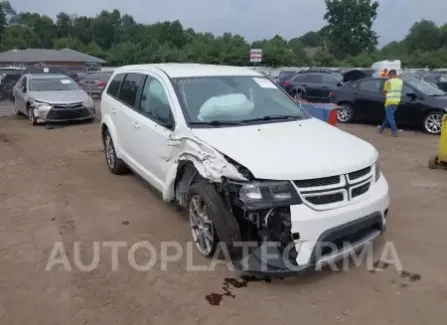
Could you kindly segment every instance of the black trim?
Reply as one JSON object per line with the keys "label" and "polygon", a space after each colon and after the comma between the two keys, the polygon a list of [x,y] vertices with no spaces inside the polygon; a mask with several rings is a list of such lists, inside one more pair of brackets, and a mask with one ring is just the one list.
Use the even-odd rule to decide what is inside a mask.
{"label": "black trim", "polygon": [[[298,265],[292,268],[288,267],[284,261],[282,252],[278,248],[266,243],[258,247],[247,257],[234,263],[235,269],[241,272],[258,275],[283,277],[313,272],[318,264],[316,253],[321,252],[319,243],[325,243],[334,241],[340,238],[347,237],[357,233],[361,233],[368,228],[372,229],[376,228],[383,234],[386,229],[382,216],[382,212],[377,211],[365,217],[356,220],[327,230],[320,235],[314,248],[308,264],[304,265]],[[264,252],[267,252],[269,258],[269,263],[262,262]],[[360,237],[365,238],[366,236]]]}

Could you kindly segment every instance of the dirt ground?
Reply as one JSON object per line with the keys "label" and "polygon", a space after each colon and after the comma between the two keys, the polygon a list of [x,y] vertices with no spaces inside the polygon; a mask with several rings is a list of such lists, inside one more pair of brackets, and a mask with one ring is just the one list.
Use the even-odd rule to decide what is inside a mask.
{"label": "dirt ground", "polygon": [[[146,239],[160,252],[160,241],[176,240],[185,245],[191,238],[188,223],[173,207],[161,201],[160,196],[133,175],[113,176],[107,169],[99,134],[99,123],[83,124],[53,129],[30,126],[26,119],[4,116],[0,122],[0,324],[40,324],[106,325],[141,324],[319,324],[444,324],[447,314],[447,260],[446,256],[447,210],[447,171],[427,169],[427,159],[437,151],[438,138],[411,131],[403,131],[398,138],[378,134],[373,126],[342,126],[345,130],[371,142],[380,152],[382,170],[390,184],[391,198],[388,231],[376,246],[380,248],[388,240],[395,244],[404,272],[398,273],[392,265],[379,272],[369,272],[365,265],[351,268],[348,272],[321,272],[312,275],[266,281],[244,281],[220,263],[213,272],[186,272],[186,258],[168,265],[164,271],[159,261],[148,272],[140,272],[132,268],[127,261],[128,248],[119,249],[117,271],[111,268],[111,249],[101,247],[99,265],[92,272],[84,272],[74,267],[71,272],[58,265],[49,271],[45,270],[55,242],[62,243],[72,267],[76,256],[73,242],[81,243],[81,258],[85,265],[91,261],[93,242],[118,241],[130,244]],[[139,249],[135,259],[141,264],[148,260],[149,253]],[[206,297],[212,293],[223,300],[217,305],[211,305]],[[207,262],[194,252],[194,264]],[[0,115],[9,115],[11,107],[2,106]]]}

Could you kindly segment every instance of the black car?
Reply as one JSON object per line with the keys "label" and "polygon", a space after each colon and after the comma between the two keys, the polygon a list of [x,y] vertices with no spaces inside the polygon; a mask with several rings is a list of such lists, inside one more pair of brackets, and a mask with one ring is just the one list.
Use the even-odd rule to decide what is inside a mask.
{"label": "black car", "polygon": [[12,90],[15,85],[20,78],[21,76],[21,72],[19,71],[11,71],[6,73],[2,73],[0,76],[0,100],[8,99],[12,99]]}
{"label": "black car", "polygon": [[[442,117],[447,111],[447,94],[438,88],[422,80],[409,76],[402,76],[403,86],[401,102],[395,114],[396,122],[401,125],[408,125],[420,127],[427,133],[432,134],[440,134]],[[339,122],[346,123],[354,121],[368,121],[381,122],[385,116],[385,111],[384,107],[385,97],[383,90],[386,78],[366,78],[347,83],[333,91],[330,101],[339,105],[337,116]]]}
{"label": "black car", "polygon": [[294,70],[281,70],[277,77],[277,81],[279,84],[283,84],[285,80],[290,80],[297,72]]}
{"label": "black car", "polygon": [[447,91],[447,75],[444,75],[436,73],[426,73],[420,75],[420,79],[426,81],[435,85],[439,88],[444,91]]}
{"label": "black car", "polygon": [[315,102],[328,102],[331,92],[343,83],[341,73],[325,72],[319,71],[321,72],[300,72],[290,79],[279,84],[293,97],[299,99],[301,98],[307,100]]}

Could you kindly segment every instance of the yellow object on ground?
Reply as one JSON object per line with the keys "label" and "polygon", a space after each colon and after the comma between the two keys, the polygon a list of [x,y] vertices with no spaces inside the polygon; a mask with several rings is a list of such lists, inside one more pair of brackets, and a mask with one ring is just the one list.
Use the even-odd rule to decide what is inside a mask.
{"label": "yellow object on ground", "polygon": [[441,132],[440,141],[439,147],[438,160],[442,162],[447,163],[447,115],[446,113],[443,117],[441,128]]}
{"label": "yellow object on ground", "polygon": [[439,150],[437,155],[430,158],[428,165],[430,169],[435,169],[439,167],[447,168],[447,114],[444,114],[441,126],[441,132],[439,146]]}

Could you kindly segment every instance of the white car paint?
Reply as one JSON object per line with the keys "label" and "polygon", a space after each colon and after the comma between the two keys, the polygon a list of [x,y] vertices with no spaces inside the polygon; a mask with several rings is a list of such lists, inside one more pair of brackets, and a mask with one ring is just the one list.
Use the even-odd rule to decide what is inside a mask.
{"label": "white car paint", "polygon": [[[201,175],[213,182],[221,182],[223,177],[238,181],[246,180],[231,163],[226,160],[226,155],[249,169],[256,178],[274,180],[303,180],[350,173],[368,167],[372,168],[367,176],[375,177],[375,164],[378,158],[378,153],[372,145],[354,136],[316,119],[246,126],[193,129],[188,128],[170,78],[180,77],[223,76],[246,76],[263,77],[258,72],[245,68],[194,64],[156,64],[152,65],[138,65],[116,68],[106,87],[106,90],[117,74],[135,72],[156,78],[162,84],[170,105],[175,123],[175,128],[170,130],[147,118],[111,96],[105,91],[101,100],[102,125],[106,125],[113,139],[117,156],[126,162],[130,167],[162,193],[165,201],[174,200],[174,186],[177,167],[181,160],[191,160]],[[378,181],[372,182],[370,189],[365,195],[342,204],[329,205],[322,208],[314,206],[309,202],[291,207],[292,232],[300,232],[301,237],[296,243],[299,265],[309,262],[310,254],[319,236],[327,230],[350,222],[376,212],[380,213],[384,225],[386,221],[385,215],[389,204],[388,183],[381,173]],[[308,248],[299,249],[302,245],[307,243]]]}

